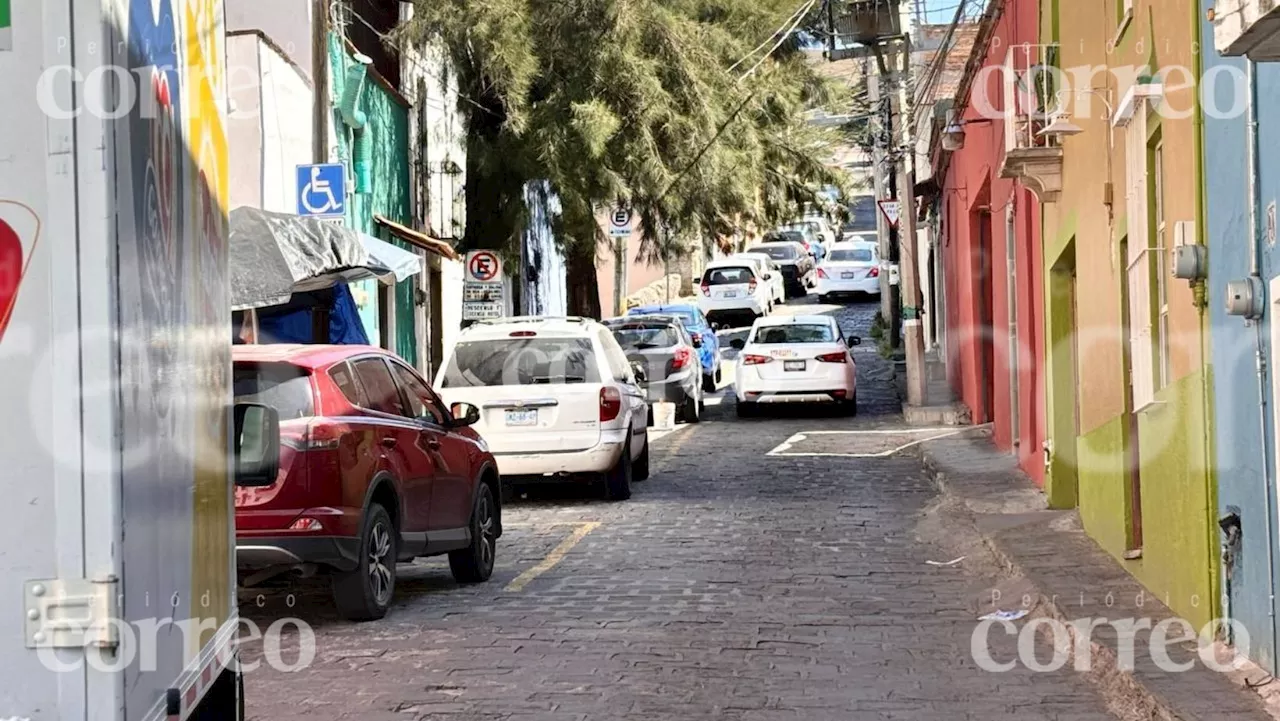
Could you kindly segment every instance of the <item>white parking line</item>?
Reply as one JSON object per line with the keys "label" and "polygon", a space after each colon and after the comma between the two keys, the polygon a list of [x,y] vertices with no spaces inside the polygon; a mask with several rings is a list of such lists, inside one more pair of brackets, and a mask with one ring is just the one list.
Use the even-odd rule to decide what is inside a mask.
{"label": "white parking line", "polygon": [[[947,427],[937,428],[909,428],[899,429],[832,431],[828,430],[804,432],[795,434],[765,454],[770,457],[837,457],[860,458],[885,458],[924,442],[954,436],[979,427],[975,426],[962,428]],[[791,452],[792,448],[811,437],[824,435],[885,435],[924,436],[899,445],[889,450],[870,453]]]}

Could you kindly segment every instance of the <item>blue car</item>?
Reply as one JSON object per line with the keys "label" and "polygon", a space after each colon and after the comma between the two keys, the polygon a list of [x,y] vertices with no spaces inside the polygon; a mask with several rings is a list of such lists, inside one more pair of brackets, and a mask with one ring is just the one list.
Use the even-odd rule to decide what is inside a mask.
{"label": "blue car", "polygon": [[675,316],[680,318],[685,328],[696,342],[700,342],[699,352],[703,376],[703,389],[708,392],[714,392],[719,386],[721,379],[721,351],[718,338],[704,314],[695,304],[653,304],[629,309],[627,315],[646,315],[659,314]]}

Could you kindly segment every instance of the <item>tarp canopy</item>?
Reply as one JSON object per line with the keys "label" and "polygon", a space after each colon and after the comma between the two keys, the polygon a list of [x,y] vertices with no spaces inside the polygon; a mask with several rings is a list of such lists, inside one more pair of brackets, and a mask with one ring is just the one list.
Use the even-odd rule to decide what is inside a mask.
{"label": "tarp canopy", "polygon": [[421,272],[422,262],[418,255],[349,228],[318,219],[242,207],[230,212],[230,270],[233,311],[284,304],[295,293],[318,290],[340,284],[375,278],[389,285]]}

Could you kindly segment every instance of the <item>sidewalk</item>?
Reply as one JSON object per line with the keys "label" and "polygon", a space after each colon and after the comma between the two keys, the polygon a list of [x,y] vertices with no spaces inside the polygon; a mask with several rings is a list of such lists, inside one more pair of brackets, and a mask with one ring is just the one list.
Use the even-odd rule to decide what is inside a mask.
{"label": "sidewalk", "polygon": [[[925,442],[917,447],[945,498],[963,507],[985,545],[1010,574],[1023,578],[1032,588],[1032,618],[1045,617],[1069,623],[1078,619],[1151,619],[1153,627],[1174,615],[1085,534],[1075,511],[1046,511],[1042,494],[1018,468],[1013,457],[996,451],[984,429],[976,428],[957,436]],[[1176,625],[1169,635],[1168,656],[1176,663],[1193,662],[1189,670],[1176,673],[1160,669],[1152,656],[1149,630],[1123,636],[1110,624],[1097,626],[1090,637],[1089,652],[1094,667],[1086,674],[1099,688],[1113,714],[1122,719],[1153,719],[1269,721],[1280,706],[1276,699],[1265,703],[1261,694],[1274,697],[1278,683],[1256,666],[1225,674],[1210,669],[1197,656],[1195,642],[1173,643],[1179,636]],[[1133,669],[1121,668],[1116,652],[1133,644]],[[1070,644],[1071,661],[1086,653],[1084,643]],[[1022,604],[1018,599],[1004,599],[1004,609],[1018,609]],[[1245,685],[1264,685],[1256,693]],[[1039,630],[1051,639],[1047,624]]]}

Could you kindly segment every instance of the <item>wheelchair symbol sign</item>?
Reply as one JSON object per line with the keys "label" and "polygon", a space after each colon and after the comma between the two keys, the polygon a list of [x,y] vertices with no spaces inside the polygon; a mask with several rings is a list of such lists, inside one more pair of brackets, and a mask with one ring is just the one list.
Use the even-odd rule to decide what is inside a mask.
{"label": "wheelchair symbol sign", "polygon": [[344,165],[340,164],[297,165],[297,215],[304,216],[330,217],[345,215],[346,186]]}

